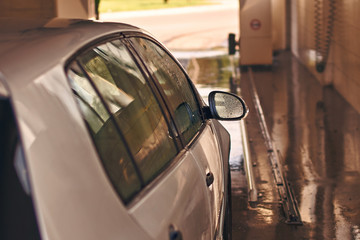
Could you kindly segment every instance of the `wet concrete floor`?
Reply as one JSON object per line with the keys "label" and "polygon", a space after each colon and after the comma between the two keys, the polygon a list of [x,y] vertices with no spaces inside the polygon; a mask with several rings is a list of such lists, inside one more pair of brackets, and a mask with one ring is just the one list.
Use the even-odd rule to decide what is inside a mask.
{"label": "wet concrete floor", "polygon": [[[292,185],[303,223],[302,227],[284,224],[284,216],[278,202],[278,195],[274,186],[273,174],[269,168],[268,152],[264,144],[264,139],[259,126],[259,117],[254,109],[249,72],[242,71],[240,80],[241,92],[244,98],[248,102],[251,112],[246,120],[257,187],[262,196],[256,208],[251,208],[247,203],[243,188],[239,195],[235,181],[233,185],[234,239],[360,239],[360,184],[360,115],[330,86],[321,86],[317,80],[289,53],[282,53],[276,57],[272,69],[254,69],[253,77],[266,121],[272,139],[276,145],[284,174]],[[233,180],[238,175],[234,171]]]}
{"label": "wet concrete floor", "polygon": [[[337,239],[341,240],[360,239],[360,129],[360,115],[330,86],[323,86],[287,51],[275,57],[272,69],[253,69],[253,82],[257,90],[267,126],[280,160],[282,172],[292,187],[297,203],[303,225],[286,225],[286,220],[280,200],[269,158],[269,150],[266,145],[263,132],[260,127],[258,115],[254,103],[249,71],[241,71],[237,83],[243,97],[251,111],[245,121],[247,130],[254,175],[259,198],[256,206],[249,204],[247,182],[243,165],[243,153],[239,139],[238,121],[227,126],[232,135],[233,141],[231,162],[233,226],[233,239]],[[197,56],[184,62],[193,80],[201,92],[221,89],[230,91],[229,79],[233,74],[229,67],[229,58],[219,56],[205,57]]]}

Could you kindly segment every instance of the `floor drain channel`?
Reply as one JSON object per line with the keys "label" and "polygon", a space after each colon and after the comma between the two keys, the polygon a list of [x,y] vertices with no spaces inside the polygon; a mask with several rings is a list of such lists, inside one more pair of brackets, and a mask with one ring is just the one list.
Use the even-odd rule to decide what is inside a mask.
{"label": "floor drain channel", "polygon": [[286,219],[286,224],[297,225],[302,225],[303,223],[301,219],[300,213],[298,209],[298,205],[291,186],[287,181],[281,169],[281,163],[279,155],[275,144],[272,140],[267,127],[265,119],[256,88],[254,81],[253,72],[251,68],[249,68],[249,72],[250,84],[251,84],[254,104],[259,118],[259,121],[263,136],[265,140],[268,151],[268,154],[273,174],[277,187],[280,198],[281,203]]}

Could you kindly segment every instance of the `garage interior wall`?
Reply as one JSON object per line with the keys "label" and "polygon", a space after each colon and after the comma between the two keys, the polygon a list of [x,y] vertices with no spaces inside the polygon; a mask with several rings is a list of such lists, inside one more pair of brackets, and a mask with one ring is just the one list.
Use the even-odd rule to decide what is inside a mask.
{"label": "garage interior wall", "polygon": [[[360,113],[360,77],[360,46],[359,42],[360,36],[360,28],[358,24],[360,20],[360,0],[354,0],[341,1],[333,0],[291,0],[291,4],[290,8],[291,14],[291,49],[294,54],[316,77],[323,85],[333,85],[336,90]],[[328,42],[328,57],[324,72],[318,74],[315,64],[317,54],[316,49],[319,44],[315,44],[316,37],[321,42],[320,45],[325,46]],[[333,22],[332,27],[331,41],[326,41],[328,27],[325,25],[330,23]],[[316,16],[320,16],[317,21]]]}
{"label": "garage interior wall", "polygon": [[41,0],[25,0],[27,1],[19,0],[0,0],[0,16],[4,18],[16,17],[23,18],[35,18],[39,17],[46,18],[50,18],[54,16],[56,11],[55,8],[55,1]]}
{"label": "garage interior wall", "polygon": [[283,50],[287,48],[286,43],[286,1],[284,0],[272,0],[271,2],[272,8],[271,6],[272,12],[272,39],[273,43],[272,45],[273,51]]}
{"label": "garage interior wall", "polygon": [[72,18],[83,19],[94,18],[95,14],[94,12],[95,6],[94,0],[25,0],[0,0],[0,15],[3,19],[5,17],[30,18],[39,18],[43,19],[58,18]]}

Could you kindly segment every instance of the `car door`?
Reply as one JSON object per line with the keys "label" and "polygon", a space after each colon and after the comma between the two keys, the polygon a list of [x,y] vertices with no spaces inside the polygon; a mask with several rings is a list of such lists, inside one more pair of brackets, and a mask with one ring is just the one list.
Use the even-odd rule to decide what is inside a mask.
{"label": "car door", "polygon": [[[98,151],[109,179],[122,202],[126,205],[129,213],[144,231],[154,239],[212,239],[212,234],[210,218],[210,211],[204,178],[192,154],[184,148],[178,139],[179,134],[171,119],[157,89],[147,78],[147,74],[142,69],[142,62],[134,58],[129,51],[126,43],[121,38],[102,43],[91,48],[79,56],[73,69],[82,72],[90,82],[105,108],[98,109],[99,104],[93,101],[86,103],[87,96],[76,90],[82,83],[72,85],[83,107],[91,105],[91,109],[87,111],[83,110],[84,116],[96,116],[97,120],[87,121],[88,127]],[[104,136],[112,132],[119,133],[120,138],[117,142]]]}
{"label": "car door", "polygon": [[213,231],[219,230],[220,214],[224,197],[224,181],[222,157],[221,157],[215,131],[210,121],[204,122],[202,117],[201,108],[193,86],[179,64],[156,42],[146,38],[133,36],[131,41],[147,67],[151,76],[157,84],[166,102],[178,132],[180,132],[181,142],[196,162],[200,169],[202,181],[204,184],[208,202],[211,211],[209,215],[211,227]]}

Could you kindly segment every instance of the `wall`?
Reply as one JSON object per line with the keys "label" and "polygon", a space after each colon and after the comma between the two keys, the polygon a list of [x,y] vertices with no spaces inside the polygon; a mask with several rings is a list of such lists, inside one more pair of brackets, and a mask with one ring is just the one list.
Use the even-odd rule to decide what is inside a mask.
{"label": "wall", "polygon": [[0,17],[15,17],[32,18],[40,16],[44,18],[49,18],[55,15],[56,10],[54,1],[40,0],[25,0],[27,1],[19,0],[0,0]]}
{"label": "wall", "polygon": [[[345,1],[337,0],[291,0],[291,45],[292,51],[299,59],[316,77],[323,85],[333,85],[338,92],[360,113],[360,77],[360,46],[359,42],[360,36],[360,27],[358,23],[360,20],[360,0],[349,0]],[[328,28],[324,24],[333,21],[332,37],[329,45],[328,60],[324,72],[319,74],[316,70],[316,48],[322,52],[321,56],[326,56],[326,37]],[[333,20],[327,17],[331,11],[330,5],[332,1],[334,4],[334,9]],[[316,3],[320,3],[322,11],[315,13],[317,7]],[[317,19],[317,24],[315,24],[317,15],[321,17]],[[317,36],[318,45],[315,40]]]}
{"label": "wall", "polygon": [[86,19],[94,17],[94,0],[25,0],[0,0],[0,17],[3,18],[11,17],[24,18],[40,18],[44,19],[57,18],[77,18]]}
{"label": "wall", "polygon": [[272,17],[272,39],[273,43],[272,46],[274,51],[287,49],[286,48],[286,1],[284,0],[273,0],[271,1]]}

